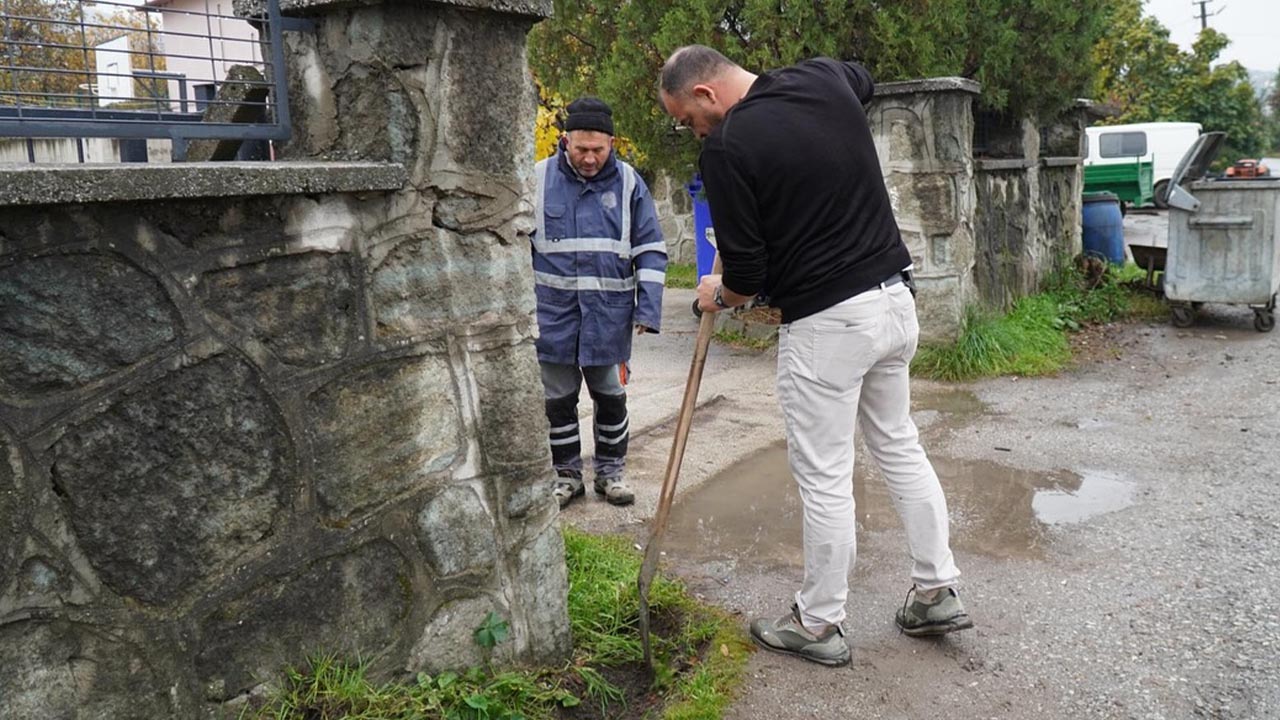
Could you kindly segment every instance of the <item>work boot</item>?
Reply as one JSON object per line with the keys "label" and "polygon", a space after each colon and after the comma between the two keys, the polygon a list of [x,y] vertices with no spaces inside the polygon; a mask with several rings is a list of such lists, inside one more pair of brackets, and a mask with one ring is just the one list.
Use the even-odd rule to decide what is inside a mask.
{"label": "work boot", "polygon": [[607,477],[595,476],[594,487],[596,493],[602,495],[610,504],[622,506],[628,505],[634,502],[634,493],[620,476],[611,476]]}
{"label": "work boot", "polygon": [[954,587],[943,588],[932,599],[927,601],[922,598],[917,588],[913,587],[909,591],[902,607],[894,613],[896,623],[904,634],[914,637],[940,635],[973,627],[973,623],[964,608]]}
{"label": "work boot", "polygon": [[573,499],[583,496],[585,492],[584,483],[580,472],[569,470],[559,470],[553,486],[553,494],[557,500],[560,508],[567,506]]}
{"label": "work boot", "polygon": [[797,656],[810,661],[829,666],[843,666],[850,662],[851,652],[839,625],[833,625],[821,636],[816,636],[803,626],[797,606],[793,604],[790,613],[777,618],[758,618],[751,623],[750,634],[757,645],[769,651]]}

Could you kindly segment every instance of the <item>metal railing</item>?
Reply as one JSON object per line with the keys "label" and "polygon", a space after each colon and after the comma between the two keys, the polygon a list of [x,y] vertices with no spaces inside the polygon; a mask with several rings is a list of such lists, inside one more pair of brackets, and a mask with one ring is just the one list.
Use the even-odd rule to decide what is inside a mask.
{"label": "metal railing", "polygon": [[281,18],[278,0],[267,0],[265,14],[251,20],[231,14],[231,0],[148,0],[140,5],[110,0],[0,0],[0,137],[35,138],[165,138],[173,140],[175,159],[181,159],[188,139],[287,140],[290,123],[281,31],[298,27],[300,22]]}

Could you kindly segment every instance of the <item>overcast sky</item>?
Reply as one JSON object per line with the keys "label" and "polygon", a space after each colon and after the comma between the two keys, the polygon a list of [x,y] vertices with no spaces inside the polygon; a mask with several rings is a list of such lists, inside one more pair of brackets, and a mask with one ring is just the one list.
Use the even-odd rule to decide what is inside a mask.
{"label": "overcast sky", "polygon": [[[1209,13],[1219,12],[1208,19],[1209,26],[1227,35],[1233,43],[1223,51],[1220,59],[1238,61],[1248,69],[1275,72],[1280,65],[1280,0],[1210,0],[1206,7]],[[1189,0],[1146,0],[1146,13],[1155,17],[1170,30],[1171,40],[1188,50],[1200,29],[1200,5]]]}

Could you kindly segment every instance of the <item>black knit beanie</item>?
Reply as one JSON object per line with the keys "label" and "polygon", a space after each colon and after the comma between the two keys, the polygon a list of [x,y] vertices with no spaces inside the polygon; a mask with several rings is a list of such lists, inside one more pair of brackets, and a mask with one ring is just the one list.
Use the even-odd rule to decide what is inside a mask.
{"label": "black knit beanie", "polygon": [[580,130],[589,130],[602,132],[611,136],[615,135],[611,108],[603,101],[595,97],[585,96],[575,100],[567,106],[568,114],[564,127],[565,131]]}

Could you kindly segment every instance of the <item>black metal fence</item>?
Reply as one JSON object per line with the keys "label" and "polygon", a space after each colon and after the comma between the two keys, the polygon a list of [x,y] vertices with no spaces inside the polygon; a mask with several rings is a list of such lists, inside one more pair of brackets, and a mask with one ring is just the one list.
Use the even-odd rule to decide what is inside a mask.
{"label": "black metal fence", "polygon": [[231,0],[147,0],[139,5],[111,0],[0,0],[0,138],[112,138],[127,139],[166,138],[174,141],[174,159],[182,159],[188,141],[202,139],[256,141],[283,140],[289,137],[289,116],[281,35],[285,25],[298,23],[281,19],[278,0],[267,0],[263,15],[249,19],[232,14]]}

